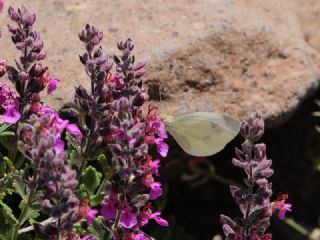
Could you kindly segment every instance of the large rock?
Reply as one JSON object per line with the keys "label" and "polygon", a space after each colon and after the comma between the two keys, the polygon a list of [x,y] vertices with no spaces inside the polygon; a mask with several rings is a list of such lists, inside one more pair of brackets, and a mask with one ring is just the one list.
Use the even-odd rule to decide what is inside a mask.
{"label": "large rock", "polygon": [[[77,33],[88,23],[95,25],[105,32],[104,49],[109,53],[116,53],[115,45],[116,41],[130,37],[135,41],[137,58],[148,60],[148,72],[144,80],[150,87],[151,99],[159,100],[159,84],[161,88],[162,98],[161,110],[165,112],[192,111],[200,110],[221,112],[239,118],[243,118],[251,111],[260,111],[272,126],[278,124],[290,116],[302,100],[318,86],[319,65],[315,62],[319,59],[319,53],[310,47],[301,29],[298,14],[299,5],[293,0],[187,0],[181,1],[155,0],[145,1],[137,0],[115,1],[83,0],[52,0],[48,1],[36,0],[27,2],[27,7],[36,12],[38,17],[37,28],[42,34],[48,56],[47,63],[51,70],[51,74],[58,77],[62,80],[59,90],[55,92],[52,99],[47,101],[57,107],[73,99],[74,85],[83,84],[89,87],[88,80],[78,59],[78,54],[83,52],[83,47],[78,39]],[[17,53],[11,43],[7,32],[3,30],[3,37],[0,42],[1,57],[12,60]],[[18,6],[26,1],[10,0],[10,5]],[[0,22],[9,23],[3,14]]]}

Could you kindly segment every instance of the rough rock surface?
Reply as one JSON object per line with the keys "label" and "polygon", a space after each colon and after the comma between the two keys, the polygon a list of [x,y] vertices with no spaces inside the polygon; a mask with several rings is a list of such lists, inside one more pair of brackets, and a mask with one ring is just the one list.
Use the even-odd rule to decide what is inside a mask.
{"label": "rough rock surface", "polygon": [[[135,41],[137,58],[148,60],[148,73],[144,80],[150,87],[151,99],[159,100],[159,85],[161,89],[162,100],[161,111],[169,113],[202,110],[224,113],[240,119],[245,117],[249,112],[260,111],[269,122],[270,126],[278,124],[290,116],[302,100],[317,88],[320,69],[319,62],[320,32],[313,32],[319,22],[310,25],[308,21],[313,20],[312,16],[303,16],[315,10],[309,3],[313,2],[320,6],[317,0],[308,1],[298,0],[187,0],[137,0],[115,1],[81,0],[37,0],[31,1],[7,0],[6,4],[16,6],[26,4],[28,8],[36,12],[38,17],[37,28],[42,34],[48,56],[46,63],[50,67],[52,75],[59,77],[62,81],[58,90],[53,95],[52,99],[47,101],[57,107],[73,98],[74,86],[80,84],[89,85],[77,55],[84,50],[76,34],[88,23],[93,24],[105,32],[104,49],[110,54],[115,53],[115,45],[116,41],[130,37]],[[17,53],[4,28],[8,21],[4,13],[0,18],[3,37],[0,41],[1,58],[12,59]]]}

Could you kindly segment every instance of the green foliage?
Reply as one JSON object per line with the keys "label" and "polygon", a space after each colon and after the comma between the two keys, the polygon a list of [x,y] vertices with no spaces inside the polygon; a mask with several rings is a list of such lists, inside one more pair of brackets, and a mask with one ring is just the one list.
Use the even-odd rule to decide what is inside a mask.
{"label": "green foliage", "polygon": [[0,213],[0,240],[6,240],[10,239],[10,237],[12,233],[12,230],[11,232],[12,227],[10,225],[6,224],[5,220],[5,216],[3,214],[1,210]]}
{"label": "green foliage", "polygon": [[12,226],[16,224],[17,222],[17,220],[14,215],[11,209],[8,205],[1,201],[0,202],[0,203],[2,214],[3,215],[5,219],[5,223],[10,225]]}
{"label": "green foliage", "polygon": [[[36,220],[40,215],[39,210],[40,212],[40,205],[39,205],[34,202],[34,203],[29,206],[26,211],[26,213],[21,220],[21,225],[27,221],[28,221],[30,225],[31,225],[36,222]],[[22,211],[26,206],[25,201],[21,201],[19,207],[21,210]]]}
{"label": "green foliage", "polygon": [[95,191],[100,185],[102,177],[102,173],[98,172],[94,167],[90,166],[89,166],[83,171],[82,176],[82,183],[80,186],[81,193],[87,195],[88,197],[92,197],[94,195]]}
{"label": "green foliage", "polygon": [[3,159],[6,163],[10,170],[10,172],[13,172],[15,169],[14,165],[11,160],[7,157],[5,157],[7,156],[3,157]]}
{"label": "green foliage", "polygon": [[103,228],[104,230],[103,222],[103,218],[100,216],[96,218],[88,229],[90,235],[98,240],[102,240],[107,239],[107,231],[102,231]]}
{"label": "green foliage", "polygon": [[11,126],[12,125],[3,124],[0,128],[0,138],[11,136],[15,136],[14,132],[13,132],[9,130]]}
{"label": "green foliage", "polygon": [[103,172],[105,175],[106,176],[108,175],[110,170],[110,166],[105,155],[103,154],[102,154],[98,156],[98,161],[99,161],[102,168]]}

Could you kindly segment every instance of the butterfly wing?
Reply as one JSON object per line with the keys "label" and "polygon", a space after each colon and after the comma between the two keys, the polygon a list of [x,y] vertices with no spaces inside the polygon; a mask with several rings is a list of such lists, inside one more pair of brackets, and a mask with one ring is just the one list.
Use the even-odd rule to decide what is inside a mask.
{"label": "butterfly wing", "polygon": [[240,122],[229,117],[210,112],[192,112],[190,113],[183,113],[172,116],[175,119],[166,125],[167,129],[184,151],[193,156],[209,156],[218,152],[224,148],[226,144],[234,138],[238,134]]}

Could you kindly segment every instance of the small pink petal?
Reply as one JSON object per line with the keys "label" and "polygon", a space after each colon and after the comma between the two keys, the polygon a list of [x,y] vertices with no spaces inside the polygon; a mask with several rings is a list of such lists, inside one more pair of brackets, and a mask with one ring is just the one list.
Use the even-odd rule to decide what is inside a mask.
{"label": "small pink petal", "polygon": [[57,153],[62,152],[64,149],[64,141],[60,139],[56,139],[55,145],[54,148]]}
{"label": "small pink petal", "polygon": [[115,219],[116,214],[116,210],[114,206],[114,202],[109,200],[105,202],[102,206],[101,210],[101,214],[104,218],[106,221]]}
{"label": "small pink petal", "polygon": [[284,220],[285,219],[285,215],[287,211],[291,212],[292,211],[291,206],[292,208],[292,204],[284,204],[282,208],[280,210],[279,208],[279,213],[278,215],[280,220]]}
{"label": "small pink petal", "polygon": [[133,214],[130,208],[124,208],[121,215],[120,222],[121,226],[125,228],[130,229],[137,225],[138,222],[137,217],[134,213]]}
{"label": "small pink petal", "polygon": [[154,200],[156,199],[160,196],[161,196],[163,192],[161,187],[161,183],[157,182],[155,182],[151,184],[150,187],[151,189],[149,195],[150,200]]}
{"label": "small pink petal", "polygon": [[54,91],[57,87],[58,82],[60,82],[60,80],[55,78],[50,78],[50,80],[48,82],[47,89],[47,93],[50,94]]}
{"label": "small pink petal", "polygon": [[68,124],[67,123],[66,128],[69,133],[74,135],[77,136],[82,134],[80,130],[76,124]]}
{"label": "small pink petal", "polygon": [[167,144],[163,142],[159,142],[157,145],[157,150],[159,154],[163,157],[166,157],[168,153],[169,148],[168,144]]}
{"label": "small pink petal", "polygon": [[161,212],[160,214],[160,212],[156,212],[152,214],[151,218],[155,220],[159,225],[167,227],[168,226],[169,226],[168,220],[167,222],[165,219],[164,219],[160,217]]}
{"label": "small pink petal", "polygon": [[159,172],[158,168],[159,170],[160,161],[161,160],[157,159],[153,161],[151,165],[153,174],[156,176],[160,176]]}
{"label": "small pink petal", "polygon": [[94,209],[90,209],[89,211],[88,209],[87,215],[87,219],[86,221],[87,225],[91,225],[94,220],[95,219],[98,212],[98,210]]}
{"label": "small pink petal", "polygon": [[13,107],[12,106],[8,106],[5,110],[5,113],[3,115],[3,119],[6,123],[13,124],[17,122],[20,118],[21,116],[19,112]]}

